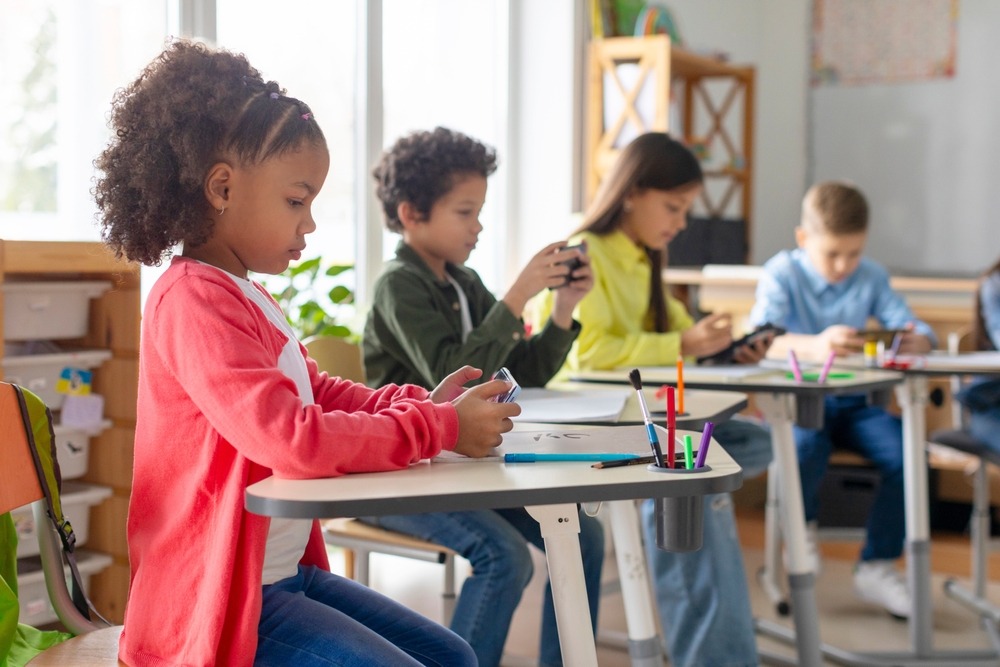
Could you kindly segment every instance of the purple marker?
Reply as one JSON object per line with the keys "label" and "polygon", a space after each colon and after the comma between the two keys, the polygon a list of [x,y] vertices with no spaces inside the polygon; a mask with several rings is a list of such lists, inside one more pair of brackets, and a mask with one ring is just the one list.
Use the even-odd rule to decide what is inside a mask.
{"label": "purple marker", "polygon": [[788,359],[794,378],[797,383],[801,383],[803,379],[801,371],[795,351],[792,349],[788,349]]}
{"label": "purple marker", "polygon": [[829,372],[834,362],[836,356],[836,352],[831,350],[831,351],[827,359],[822,368],[817,381],[819,384],[825,383]]}
{"label": "purple marker", "polygon": [[702,434],[695,465],[695,468],[699,468],[704,467],[708,449],[710,443],[714,425],[712,422],[706,422]]}

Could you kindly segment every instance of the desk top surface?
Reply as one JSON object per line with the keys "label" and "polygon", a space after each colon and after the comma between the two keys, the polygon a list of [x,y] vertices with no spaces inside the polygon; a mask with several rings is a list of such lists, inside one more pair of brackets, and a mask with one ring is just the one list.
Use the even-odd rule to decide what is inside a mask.
{"label": "desk top surface", "polygon": [[[538,395],[537,390],[524,390],[519,401],[526,415],[544,414],[545,397],[552,397],[552,402],[558,405],[560,396],[570,400],[574,394],[590,395],[594,392],[603,391],[626,395],[624,406],[617,419],[580,417],[572,422],[583,424],[643,424],[643,418],[635,391],[629,386],[590,382],[561,382],[548,384],[546,392]],[[696,389],[685,391],[685,414],[677,416],[676,426],[683,429],[700,429],[709,421],[717,423],[727,420],[748,405],[747,395],[739,391],[729,391]],[[643,395],[654,421],[662,422],[666,416],[665,397],[656,395],[660,386],[648,385],[643,388]],[[526,419],[516,418],[516,423],[526,423],[547,421],[560,422],[564,420],[554,418],[548,419]]]}
{"label": "desk top surface", "polygon": [[[808,379],[816,374],[817,369],[803,363],[803,371],[807,379],[802,382],[796,382],[784,368],[745,365],[729,366],[685,366],[683,373],[684,388],[712,389],[758,393],[785,393],[803,396],[816,396],[861,393],[888,389],[902,381],[902,375],[897,372],[879,369],[852,368],[846,373],[831,373],[829,379],[823,384]],[[627,383],[628,368],[615,370],[581,371],[573,373],[571,378],[578,382]],[[676,385],[678,381],[677,370],[672,366],[657,367],[639,367],[643,384],[663,384]]]}
{"label": "desk top surface", "polygon": [[[353,474],[335,478],[303,480],[266,479],[248,486],[245,505],[248,511],[271,516],[302,518],[403,514],[635,499],[639,498],[690,496],[731,491],[741,486],[741,469],[714,440],[707,454],[707,470],[696,472],[652,472],[644,464],[596,470],[589,462],[502,463],[498,461],[436,462],[424,461],[399,471]],[[542,452],[625,452],[648,456],[650,451],[644,426],[598,426],[532,424],[507,435],[502,449],[507,452],[527,451]],[[658,427],[661,443],[666,441],[666,432]],[[701,434],[691,432],[696,444]]]}
{"label": "desk top surface", "polygon": [[[972,352],[953,354],[941,352],[933,352],[927,355],[901,355],[897,358],[902,364],[891,369],[904,374],[935,376],[974,375],[1000,376],[1000,352]],[[855,355],[838,361],[836,365],[848,368],[861,367],[864,363],[861,355]]]}

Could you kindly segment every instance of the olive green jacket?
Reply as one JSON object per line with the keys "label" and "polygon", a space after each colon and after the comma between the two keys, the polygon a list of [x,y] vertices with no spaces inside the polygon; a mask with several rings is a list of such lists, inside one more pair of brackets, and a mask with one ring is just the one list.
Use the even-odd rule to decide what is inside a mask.
{"label": "olive green jacket", "polygon": [[506,366],[521,386],[543,387],[561,367],[581,328],[576,321],[569,331],[547,322],[543,329],[530,337],[525,335],[524,323],[490,293],[474,270],[450,264],[445,268],[467,296],[473,329],[462,342],[461,310],[457,292],[450,282],[439,280],[413,249],[400,241],[394,259],[388,262],[375,284],[372,308],[367,317],[363,335],[364,362],[369,386],[411,383],[431,389],[450,373],[467,364],[482,369],[486,379],[502,366]]}

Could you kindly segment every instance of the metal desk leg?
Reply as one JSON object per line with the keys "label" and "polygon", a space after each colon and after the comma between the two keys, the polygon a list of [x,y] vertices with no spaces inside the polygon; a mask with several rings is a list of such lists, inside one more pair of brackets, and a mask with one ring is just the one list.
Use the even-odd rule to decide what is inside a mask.
{"label": "metal desk leg", "polygon": [[576,504],[525,507],[527,511],[539,524],[545,544],[546,557],[563,660],[564,664],[585,667],[598,667],[596,649],[588,603],[579,540],[580,524]]}
{"label": "metal desk leg", "polygon": [[[796,413],[794,397],[788,394],[757,394],[757,402],[771,426],[775,462],[780,471],[782,485],[779,506],[786,551],[788,576],[798,662],[801,667],[818,667],[822,664],[817,609],[814,592],[815,575],[810,569],[807,552],[805,519],[797,457],[792,426]],[[773,624],[758,620],[758,630],[770,634],[769,627]]]}
{"label": "metal desk leg", "polygon": [[757,575],[759,584],[779,615],[788,616],[790,612],[790,606],[778,581],[780,566],[780,491],[781,485],[779,465],[773,460],[768,468],[767,487],[765,510],[764,562]]}
{"label": "metal desk leg", "polygon": [[628,633],[628,648],[632,667],[661,667],[663,663],[660,640],[655,620],[655,613],[651,595],[651,586],[640,531],[640,519],[634,500],[606,502],[605,506],[610,513],[610,520]]}
{"label": "metal desk leg", "polygon": [[927,398],[927,380],[925,376],[911,374],[907,376],[904,382],[896,387],[896,396],[902,411],[904,454],[904,475],[907,551],[907,571],[913,607],[909,623],[911,645],[917,657],[923,657],[931,654],[933,637],[930,556],[929,502],[928,477],[925,448],[926,438],[925,409]]}

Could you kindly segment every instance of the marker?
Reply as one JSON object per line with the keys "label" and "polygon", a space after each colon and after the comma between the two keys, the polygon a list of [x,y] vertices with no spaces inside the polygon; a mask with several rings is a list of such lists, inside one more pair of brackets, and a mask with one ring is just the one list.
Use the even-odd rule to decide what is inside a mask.
{"label": "marker", "polygon": [[562,462],[573,461],[628,461],[639,458],[639,454],[621,453],[506,453],[504,457],[504,463],[528,463],[558,461]]}
{"label": "marker", "polygon": [[675,398],[675,387],[667,387],[666,394],[667,421],[668,441],[667,445],[668,459],[668,468],[673,469],[675,464],[676,442],[676,421]]}
{"label": "marker", "polygon": [[665,467],[662,453],[656,432],[646,403],[642,391],[642,385],[639,369],[632,369],[628,375],[630,382],[636,391],[638,396],[638,400],[646,428],[650,446],[653,454],[659,467]]}
{"label": "marker", "polygon": [[690,435],[685,435],[684,438],[685,466],[686,469],[693,469],[693,450],[692,439]]}
{"label": "marker", "polygon": [[707,454],[714,426],[713,422],[706,422],[702,434],[695,464],[696,469],[704,467]]}
{"label": "marker", "polygon": [[830,370],[834,362],[836,355],[835,351],[831,350],[820,372],[817,382],[821,384],[825,383]]}
{"label": "marker", "polygon": [[900,347],[902,339],[902,332],[897,332],[894,336],[891,345],[889,356],[890,360],[894,361],[896,357]]}
{"label": "marker", "polygon": [[789,363],[795,380],[797,383],[801,383],[803,379],[801,370],[795,353],[793,349],[789,349],[788,354]]}
{"label": "marker", "polygon": [[683,376],[684,364],[683,357],[679,355],[676,362],[677,376],[677,412],[684,414],[684,381]]}

